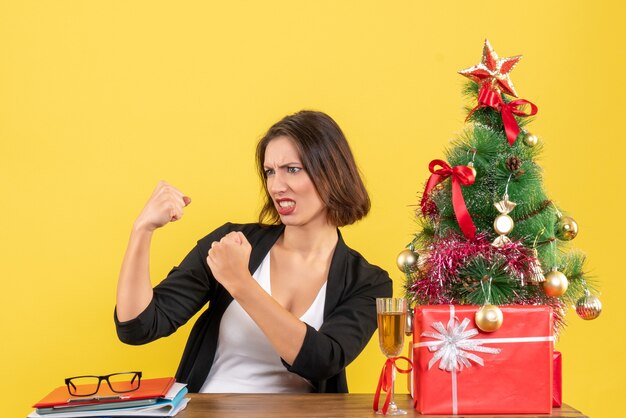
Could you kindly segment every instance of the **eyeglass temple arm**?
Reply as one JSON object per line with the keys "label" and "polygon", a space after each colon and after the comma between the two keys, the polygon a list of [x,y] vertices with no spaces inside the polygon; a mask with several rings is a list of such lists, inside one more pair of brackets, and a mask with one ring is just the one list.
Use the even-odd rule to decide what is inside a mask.
{"label": "eyeglass temple arm", "polygon": [[134,381],[135,379],[139,379],[140,381],[142,374],[142,372],[136,372],[132,379],[131,380],[131,384],[135,382]]}

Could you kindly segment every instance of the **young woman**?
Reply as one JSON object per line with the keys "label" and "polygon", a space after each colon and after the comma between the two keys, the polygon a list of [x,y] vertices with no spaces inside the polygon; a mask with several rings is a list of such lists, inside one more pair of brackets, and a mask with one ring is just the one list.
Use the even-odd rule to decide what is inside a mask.
{"label": "young woman", "polygon": [[370,202],[347,141],[338,125],[322,112],[302,111],[284,118],[269,129],[257,146],[257,163],[266,194],[266,201],[256,224],[226,224],[201,239],[177,268],[153,289],[149,278],[149,248],[154,230],[180,218],[191,200],[171,185],[161,181],[134,224],[118,282],[115,321],[119,338],[128,344],[143,344],[172,333],[208,304],[192,329],[176,375],[178,381],[187,383],[190,392],[348,392],[345,368],[362,351],[376,328],[375,298],[392,296],[392,282],[385,271],[368,263],[360,254],[346,246],[337,227],[354,223],[369,212]]}

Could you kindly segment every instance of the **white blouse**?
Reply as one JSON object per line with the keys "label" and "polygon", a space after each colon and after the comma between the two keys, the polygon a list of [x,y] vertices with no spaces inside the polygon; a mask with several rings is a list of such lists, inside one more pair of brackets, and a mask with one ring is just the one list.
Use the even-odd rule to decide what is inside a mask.
{"label": "white blouse", "polygon": [[[200,391],[202,393],[269,393],[292,392],[311,392],[313,388],[311,382],[296,374],[287,371],[279,356],[261,330],[235,299],[233,300],[225,311],[221,320],[216,353],[210,372]],[[299,319],[317,330],[322,326],[326,291],[326,281],[310,307]],[[266,292],[271,295],[270,272],[270,252],[252,276]]]}

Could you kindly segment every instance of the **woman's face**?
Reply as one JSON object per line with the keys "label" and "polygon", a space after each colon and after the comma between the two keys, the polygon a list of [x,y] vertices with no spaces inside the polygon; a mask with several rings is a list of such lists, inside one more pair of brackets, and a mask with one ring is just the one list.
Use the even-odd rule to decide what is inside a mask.
{"label": "woman's face", "polygon": [[266,187],[283,224],[287,226],[300,226],[323,225],[327,224],[327,209],[319,196],[315,187],[308,174],[304,169],[297,149],[292,140],[286,136],[280,136],[271,140],[266,147],[265,154],[264,167],[266,178]]}

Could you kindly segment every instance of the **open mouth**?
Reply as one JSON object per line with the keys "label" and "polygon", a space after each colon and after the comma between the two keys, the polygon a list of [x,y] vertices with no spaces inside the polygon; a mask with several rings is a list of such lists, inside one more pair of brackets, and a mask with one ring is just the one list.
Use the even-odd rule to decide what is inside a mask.
{"label": "open mouth", "polygon": [[281,199],[276,201],[277,205],[277,210],[280,215],[288,215],[292,213],[295,209],[296,205],[296,201],[289,199]]}

